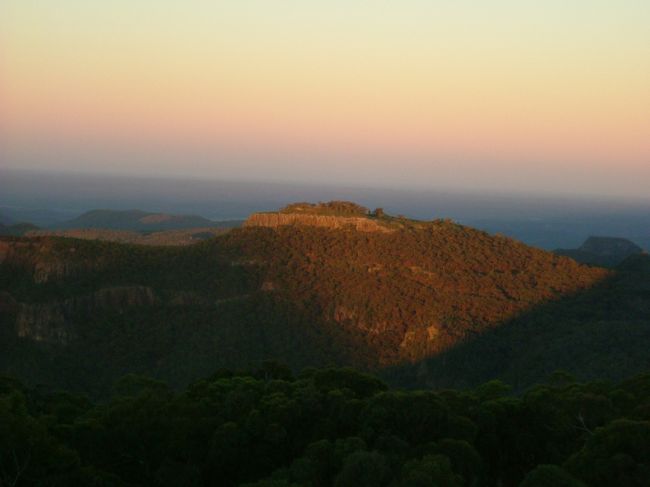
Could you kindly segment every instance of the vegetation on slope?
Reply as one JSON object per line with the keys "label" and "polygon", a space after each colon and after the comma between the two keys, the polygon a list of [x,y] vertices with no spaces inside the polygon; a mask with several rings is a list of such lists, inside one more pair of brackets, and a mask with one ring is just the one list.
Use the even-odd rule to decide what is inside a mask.
{"label": "vegetation on slope", "polygon": [[650,370],[650,356],[647,351],[650,343],[650,257],[644,254],[628,257],[608,279],[583,292],[536,307],[489,331],[466,341],[438,356],[427,359],[416,365],[392,371],[397,375],[393,379],[414,386],[472,386],[494,378],[505,380],[520,389],[543,378],[557,368],[568,370],[582,378],[605,378],[617,380],[638,372]]}
{"label": "vegetation on slope", "polygon": [[6,240],[7,255],[0,267],[0,299],[6,310],[0,318],[4,339],[1,345],[0,367],[32,382],[52,383],[99,394],[118,376],[130,371],[148,374],[181,386],[219,366],[241,366],[265,359],[282,358],[294,369],[309,365],[346,364],[373,371],[438,355],[547,302],[583,292],[610,275],[604,270],[581,266],[571,260],[446,221],[408,223],[389,233],[373,233],[305,226],[282,226],[275,228],[244,228],[186,248],[147,247],[68,239],[44,238]]}
{"label": "vegetation on slope", "polygon": [[503,237],[497,237],[445,221],[436,221],[419,228],[408,228],[389,233],[367,233],[343,230],[334,232],[323,228],[283,226],[275,229],[251,228],[244,232],[234,232],[221,238],[223,245],[237,249],[248,258],[261,263],[264,277],[276,297],[299,306],[315,317],[323,318],[332,326],[346,330],[361,330],[376,357],[375,365],[384,366],[407,360],[416,360],[442,351],[461,340],[490,328],[533,306],[588,287],[606,276],[606,271],[581,267],[574,262],[524,245]]}

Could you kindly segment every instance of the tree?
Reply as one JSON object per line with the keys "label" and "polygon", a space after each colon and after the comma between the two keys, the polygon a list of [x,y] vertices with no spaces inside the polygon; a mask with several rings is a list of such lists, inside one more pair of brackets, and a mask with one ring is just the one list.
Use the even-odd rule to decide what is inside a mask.
{"label": "tree", "polygon": [[335,480],[335,487],[342,487],[355,486],[360,487],[379,487],[388,483],[390,472],[385,457],[377,452],[357,451],[348,456],[345,460],[341,471]]}
{"label": "tree", "polygon": [[579,452],[572,456],[566,464],[567,470],[586,482],[589,486],[598,487],[606,487],[615,485],[619,487],[642,487],[647,486],[650,479],[650,421],[633,421],[625,419],[618,419],[604,427],[598,428]]}
{"label": "tree", "polygon": [[556,465],[540,465],[530,472],[529,472],[522,482],[518,487],[586,487],[584,483],[578,480],[563,469]]}
{"label": "tree", "polygon": [[428,455],[418,460],[411,460],[404,465],[400,481],[398,485],[401,487],[428,487],[432,486],[443,487],[461,487],[463,484],[463,478],[453,472],[449,459],[442,455]]}

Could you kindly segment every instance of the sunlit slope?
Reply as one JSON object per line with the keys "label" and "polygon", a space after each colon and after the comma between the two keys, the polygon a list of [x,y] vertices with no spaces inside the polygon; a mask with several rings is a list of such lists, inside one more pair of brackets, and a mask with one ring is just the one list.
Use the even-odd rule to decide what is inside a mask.
{"label": "sunlit slope", "polygon": [[417,361],[436,355],[540,305],[590,288],[608,276],[608,271],[582,266],[571,260],[498,236],[493,236],[449,221],[417,222],[377,214],[355,215],[384,230],[368,231],[346,224],[333,228],[296,222],[287,225],[249,226],[198,244],[181,248],[140,246],[56,238],[5,239],[0,243],[3,352],[0,361],[2,368],[32,380],[92,387],[109,382],[120,374],[132,371],[154,374],[180,384],[220,366],[236,367],[267,358],[281,359],[294,367],[331,363],[350,364],[370,369]]}
{"label": "sunlit slope", "polygon": [[608,278],[585,291],[535,307],[499,326],[442,353],[414,364],[392,370],[395,381],[415,386],[438,387],[468,387],[499,377],[521,390],[547,378],[559,369],[568,372],[581,380],[619,380],[627,375],[650,371],[650,255],[638,254],[629,257],[614,270]]}

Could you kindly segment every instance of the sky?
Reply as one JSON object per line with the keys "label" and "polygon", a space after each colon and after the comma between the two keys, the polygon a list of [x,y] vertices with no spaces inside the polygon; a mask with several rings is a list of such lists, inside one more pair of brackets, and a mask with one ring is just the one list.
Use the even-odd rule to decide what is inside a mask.
{"label": "sky", "polygon": [[615,195],[649,199],[650,175],[650,2],[646,0],[392,0],[0,0],[0,167],[25,168],[298,182],[355,184]]}

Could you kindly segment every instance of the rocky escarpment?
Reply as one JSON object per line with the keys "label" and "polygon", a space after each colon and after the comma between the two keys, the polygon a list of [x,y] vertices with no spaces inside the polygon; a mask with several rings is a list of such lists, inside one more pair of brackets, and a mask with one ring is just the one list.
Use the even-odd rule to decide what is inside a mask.
{"label": "rocky escarpment", "polygon": [[73,275],[81,270],[90,270],[98,267],[98,261],[84,261],[74,258],[77,248],[72,246],[59,250],[48,237],[25,238],[9,237],[1,237],[0,242],[0,264],[5,264],[6,268],[5,272],[11,272],[17,269],[28,272],[35,283],[42,284]]}
{"label": "rocky escarpment", "polygon": [[358,217],[310,214],[286,213],[254,213],[244,223],[244,227],[268,227],[272,228],[289,225],[298,225],[322,227],[333,229],[351,228],[358,231],[365,232],[377,232],[388,233],[396,230],[386,225],[380,221],[365,217]]}
{"label": "rocky escarpment", "polygon": [[0,294],[0,313],[3,309],[15,315],[15,332],[18,337],[31,339],[35,341],[65,345],[77,336],[76,328],[77,324],[99,315],[110,313],[122,314],[136,308],[149,308],[160,305],[176,307],[189,306],[208,306],[215,303],[193,292],[177,291],[157,293],[149,286],[115,286],[100,289],[96,292],[59,301],[53,301],[42,303],[18,303],[7,293]]}
{"label": "rocky escarpment", "polygon": [[101,289],[91,294],[70,298],[65,300],[42,303],[17,303],[15,307],[16,311],[15,327],[17,336],[43,342],[65,344],[75,337],[73,322],[101,312],[122,312],[134,307],[154,306],[159,300],[151,288],[143,286],[122,286]]}

